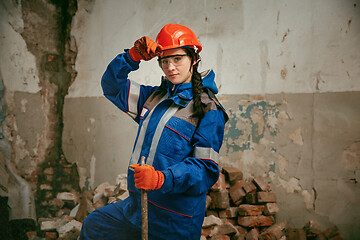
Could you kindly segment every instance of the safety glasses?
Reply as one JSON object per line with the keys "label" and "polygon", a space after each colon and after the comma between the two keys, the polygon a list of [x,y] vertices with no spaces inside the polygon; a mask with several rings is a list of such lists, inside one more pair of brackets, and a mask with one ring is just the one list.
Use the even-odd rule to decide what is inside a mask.
{"label": "safety glasses", "polygon": [[159,57],[158,60],[159,64],[161,68],[165,68],[169,66],[170,62],[171,63],[175,66],[179,66],[184,64],[186,59],[186,56],[189,56],[189,54],[180,54],[176,55],[172,55],[164,57]]}

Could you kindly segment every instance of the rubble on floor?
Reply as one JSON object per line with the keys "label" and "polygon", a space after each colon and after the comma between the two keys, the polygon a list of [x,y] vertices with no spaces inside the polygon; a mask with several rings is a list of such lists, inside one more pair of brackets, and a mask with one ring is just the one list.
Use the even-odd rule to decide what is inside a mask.
{"label": "rubble on floor", "polygon": [[[286,221],[276,222],[276,214],[280,211],[276,201],[276,196],[275,192],[271,191],[270,186],[261,176],[257,176],[251,179],[243,179],[243,175],[240,170],[232,167],[223,167],[218,180],[216,184],[208,191],[206,205],[206,216],[203,223],[201,240],[283,240],[287,239],[294,240],[321,239],[338,240],[342,239],[339,229],[335,226],[329,228],[324,231],[320,230],[320,225],[314,221],[310,221],[304,227],[299,229],[288,226]],[[101,184],[93,191],[87,191],[83,189],[81,193],[75,193],[71,192],[59,193],[52,203],[60,209],[57,213],[55,218],[41,218],[37,220],[40,227],[41,237],[37,236],[37,232],[28,232],[28,240],[35,240],[47,239],[77,240],[80,233],[82,223],[88,214],[95,210],[111,203],[121,201],[128,197],[126,174],[120,174],[116,180],[116,185],[112,185],[106,182]]]}

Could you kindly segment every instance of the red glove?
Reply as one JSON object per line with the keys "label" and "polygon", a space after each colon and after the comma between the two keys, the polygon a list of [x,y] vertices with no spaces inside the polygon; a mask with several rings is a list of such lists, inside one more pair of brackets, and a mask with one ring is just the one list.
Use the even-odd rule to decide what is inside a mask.
{"label": "red glove", "polygon": [[140,166],[140,164],[133,164],[129,166],[129,167],[134,169],[135,175],[134,173],[135,181],[135,187],[139,189],[143,189],[149,191],[149,190],[153,190],[160,189],[163,184],[164,180],[164,175],[163,173],[159,171],[155,171],[155,169],[151,166],[150,165]]}
{"label": "red glove", "polygon": [[144,36],[136,41],[134,44],[134,48],[133,46],[129,51],[129,54],[132,60],[139,62],[140,60],[144,60],[147,61],[152,59],[153,57],[160,56],[162,52],[162,46],[158,44],[146,36]]}

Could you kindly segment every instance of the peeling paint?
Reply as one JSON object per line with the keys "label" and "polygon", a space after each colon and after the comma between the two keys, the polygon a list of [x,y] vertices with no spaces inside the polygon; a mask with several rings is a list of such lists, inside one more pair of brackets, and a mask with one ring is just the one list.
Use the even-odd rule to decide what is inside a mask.
{"label": "peeling paint", "polygon": [[351,144],[351,145],[344,150],[342,156],[341,161],[343,164],[345,169],[349,171],[353,172],[357,170],[360,170],[360,141],[358,141]]}
{"label": "peeling paint", "polygon": [[278,167],[280,174],[285,175],[287,173],[286,169],[288,168],[289,162],[283,155],[279,154],[278,157]]}
{"label": "peeling paint", "polygon": [[307,190],[303,190],[301,193],[303,197],[305,204],[306,208],[310,210],[315,210],[315,194],[313,190],[310,192]]}
{"label": "peeling paint", "polygon": [[300,146],[302,146],[304,144],[302,135],[301,131],[302,132],[301,128],[298,128],[292,132],[289,136],[289,137],[292,141],[294,143]]}

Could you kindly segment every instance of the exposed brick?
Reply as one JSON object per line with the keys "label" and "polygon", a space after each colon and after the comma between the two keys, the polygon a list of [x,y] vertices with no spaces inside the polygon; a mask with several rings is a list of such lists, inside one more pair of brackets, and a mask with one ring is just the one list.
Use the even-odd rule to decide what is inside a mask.
{"label": "exposed brick", "polygon": [[210,195],[212,199],[212,203],[211,206],[212,208],[221,209],[225,209],[229,207],[230,207],[229,199],[229,195],[228,191],[221,191],[217,192],[210,192]]}
{"label": "exposed brick", "polygon": [[212,191],[217,191],[226,190],[226,184],[225,175],[222,173],[221,172],[217,181],[211,188]]}
{"label": "exposed brick", "polygon": [[262,205],[256,205],[244,204],[240,204],[238,208],[238,214],[241,216],[257,216],[262,214],[264,210],[265,207]]}
{"label": "exposed brick", "polygon": [[252,229],[246,234],[245,239],[248,240],[258,240],[259,234],[259,233],[258,229],[254,228]]}
{"label": "exposed brick", "polygon": [[263,177],[259,176],[255,176],[257,177],[254,177],[253,182],[255,184],[259,191],[269,191],[270,187],[270,185],[266,183],[266,182]]}
{"label": "exposed brick", "polygon": [[241,172],[238,168],[230,167],[223,167],[223,172],[225,175],[227,179],[230,183],[232,186],[236,181],[244,179],[243,178],[243,175],[242,170]]}
{"label": "exposed brick", "polygon": [[249,227],[259,227],[270,226],[274,223],[274,219],[272,217],[260,215],[261,216],[244,216],[246,217],[239,216],[238,219],[238,223],[240,226]]}
{"label": "exposed brick", "polygon": [[265,205],[264,214],[267,215],[274,215],[279,212],[279,208],[277,204],[275,203],[266,203]]}
{"label": "exposed brick", "polygon": [[256,191],[257,188],[256,187],[254,183],[248,181],[246,182],[245,183],[243,187],[244,191],[247,193],[251,192]]}
{"label": "exposed brick", "polygon": [[260,203],[272,202],[276,202],[276,194],[273,192],[257,192],[257,201]]}
{"label": "exposed brick", "polygon": [[231,198],[234,204],[235,203],[237,205],[241,203],[246,194],[243,188],[244,184],[245,186],[245,181],[243,180],[239,180],[229,189],[229,193]]}
{"label": "exposed brick", "polygon": [[283,236],[285,235],[285,231],[287,227],[287,223],[286,221],[282,221],[282,222],[275,223],[275,224],[271,226],[259,235],[259,240],[268,240],[279,239]]}

